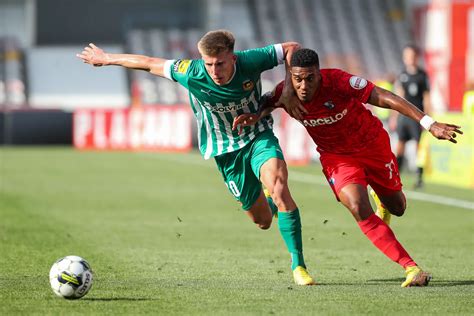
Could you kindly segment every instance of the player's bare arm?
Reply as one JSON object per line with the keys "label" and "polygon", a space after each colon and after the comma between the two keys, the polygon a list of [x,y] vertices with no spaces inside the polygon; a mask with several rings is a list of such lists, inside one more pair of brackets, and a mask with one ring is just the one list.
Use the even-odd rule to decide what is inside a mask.
{"label": "player's bare arm", "polygon": [[430,92],[429,91],[425,91],[423,94],[423,109],[426,114],[430,115],[432,112]]}
{"label": "player's bare arm", "polygon": [[394,110],[418,122],[434,136],[438,139],[443,139],[448,140],[453,143],[457,143],[456,138],[458,134],[463,134],[461,127],[453,124],[443,123],[435,121],[415,106],[403,98],[391,92],[379,87],[375,87],[372,91],[368,101],[371,104],[380,107]]}
{"label": "player's bare arm", "polygon": [[115,54],[107,53],[102,49],[91,43],[80,53],[75,56],[83,60],[83,62],[97,67],[112,65],[117,65],[131,69],[144,70],[159,76],[164,76],[164,65],[167,59],[131,54]]}
{"label": "player's bare arm", "polygon": [[[394,132],[396,131],[398,122],[398,117],[399,113],[396,111],[391,111],[389,117],[389,129]],[[404,91],[399,81],[397,81],[395,85],[395,94],[403,98],[405,98],[404,93]]]}
{"label": "player's bare arm", "polygon": [[[296,42],[286,42],[282,44],[287,74],[282,94],[276,104],[270,104],[269,100],[271,97],[263,96],[261,101],[262,105],[259,112],[254,114],[248,113],[240,115],[234,119],[232,130],[238,129],[239,135],[244,126],[250,126],[255,124],[262,118],[268,115],[273,111],[275,107],[282,106],[289,104],[296,104],[296,106],[301,105],[291,84],[291,78],[289,74],[289,66],[292,55],[295,51],[301,48],[300,44]],[[295,109],[295,116],[301,116],[301,110]],[[306,111],[304,107],[302,111]]]}

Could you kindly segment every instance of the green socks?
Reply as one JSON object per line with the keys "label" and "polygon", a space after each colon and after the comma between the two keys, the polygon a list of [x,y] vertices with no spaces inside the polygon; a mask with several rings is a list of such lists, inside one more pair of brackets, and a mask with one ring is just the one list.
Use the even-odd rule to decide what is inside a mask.
{"label": "green socks", "polygon": [[279,229],[281,234],[290,253],[292,259],[292,263],[291,267],[293,271],[297,266],[301,266],[306,268],[304,261],[303,254],[302,240],[301,225],[300,216],[298,208],[294,210],[287,212],[278,212],[278,219]]}
{"label": "green socks", "polygon": [[289,251],[291,256],[292,262],[291,267],[293,271],[298,265],[306,268],[304,261],[302,242],[301,223],[300,216],[298,208],[292,211],[288,212],[278,212],[278,208],[273,201],[272,197],[266,197],[273,215],[278,214],[278,219],[279,229],[282,236]]}

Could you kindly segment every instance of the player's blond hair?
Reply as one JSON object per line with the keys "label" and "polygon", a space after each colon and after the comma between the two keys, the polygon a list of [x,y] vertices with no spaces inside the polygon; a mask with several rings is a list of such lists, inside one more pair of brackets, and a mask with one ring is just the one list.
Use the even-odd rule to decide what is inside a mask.
{"label": "player's blond hair", "polygon": [[202,55],[215,56],[225,51],[233,52],[234,49],[235,39],[232,33],[229,31],[221,29],[221,30],[210,31],[203,36],[199,41],[197,46],[199,51]]}

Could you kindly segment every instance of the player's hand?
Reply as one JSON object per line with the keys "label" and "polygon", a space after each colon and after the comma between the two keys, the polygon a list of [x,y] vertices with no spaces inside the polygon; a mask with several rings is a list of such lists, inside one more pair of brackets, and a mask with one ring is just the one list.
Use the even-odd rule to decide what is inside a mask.
{"label": "player's hand", "polygon": [[97,67],[102,66],[107,64],[107,55],[103,50],[96,46],[92,43],[90,43],[89,46],[86,46],[83,51],[79,54],[75,55],[79,58],[83,60],[83,62]]}
{"label": "player's hand", "polygon": [[248,126],[255,125],[259,119],[259,114],[246,113],[242,114],[235,118],[234,119],[233,123],[232,130],[238,130],[238,134],[240,135],[244,127]]}
{"label": "player's hand", "polygon": [[275,105],[277,107],[282,107],[286,110],[289,115],[298,120],[303,120],[303,116],[308,113],[307,111],[301,103],[294,91],[292,87],[287,89],[288,85],[284,86],[282,94],[280,98]]}
{"label": "player's hand", "polygon": [[460,129],[461,127],[456,125],[437,122],[435,122],[430,128],[429,132],[435,137],[438,139],[442,139],[447,140],[453,143],[457,143],[456,138],[458,133],[459,134],[463,134],[463,133]]}

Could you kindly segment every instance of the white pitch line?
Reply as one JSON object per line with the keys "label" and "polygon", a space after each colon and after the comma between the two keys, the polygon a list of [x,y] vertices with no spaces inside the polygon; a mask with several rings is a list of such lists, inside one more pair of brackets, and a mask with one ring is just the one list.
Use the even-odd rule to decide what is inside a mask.
{"label": "white pitch line", "polygon": [[[420,201],[427,202],[449,206],[453,206],[470,210],[474,210],[474,202],[465,200],[458,199],[442,196],[412,191],[404,190],[404,191],[408,198]],[[310,175],[303,173],[295,171],[289,171],[289,179],[292,180],[305,183],[323,185],[327,185],[327,181],[322,176],[318,176]]]}
{"label": "white pitch line", "polygon": [[[424,193],[407,190],[404,191],[408,198],[415,200],[431,203],[449,206],[453,206],[470,210],[474,210],[474,202],[470,201],[443,196]],[[191,160],[188,156],[184,155],[179,158],[175,156],[145,154],[142,156],[183,163],[215,168],[215,164],[204,161],[201,157],[193,156]],[[290,169],[289,174],[289,180],[304,183],[328,186],[326,179],[322,176],[317,176],[296,171]]]}
{"label": "white pitch line", "polygon": [[421,201],[428,202],[450,206],[454,206],[471,210],[474,210],[474,202],[458,199],[442,196],[429,194],[420,192],[410,191],[403,191],[407,194],[408,198]]}

